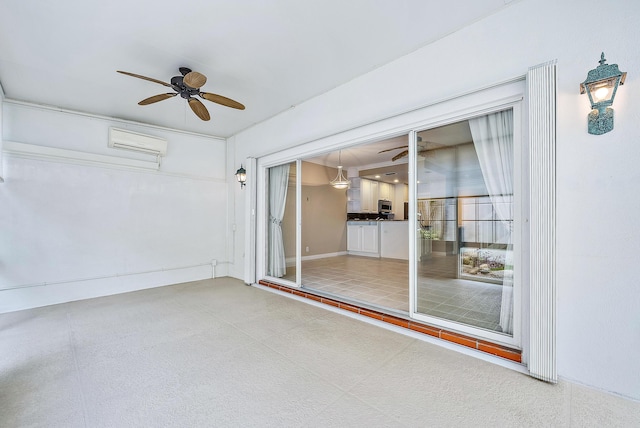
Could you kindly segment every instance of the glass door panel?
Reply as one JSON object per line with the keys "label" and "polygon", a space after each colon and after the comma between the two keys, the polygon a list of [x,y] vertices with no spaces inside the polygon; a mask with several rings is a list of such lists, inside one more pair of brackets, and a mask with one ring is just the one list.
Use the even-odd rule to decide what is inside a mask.
{"label": "glass door panel", "polygon": [[269,277],[278,278],[297,284],[296,276],[297,254],[297,202],[296,179],[297,173],[296,161],[290,163],[268,168],[268,182],[267,209],[268,213],[267,224],[267,259],[266,272]]}
{"label": "glass door panel", "polygon": [[424,131],[419,132],[415,147],[417,232],[414,259],[416,276],[414,314],[437,323],[441,321],[463,331],[481,330],[500,335],[513,336],[514,241],[513,236],[514,152],[513,109],[503,111]]}

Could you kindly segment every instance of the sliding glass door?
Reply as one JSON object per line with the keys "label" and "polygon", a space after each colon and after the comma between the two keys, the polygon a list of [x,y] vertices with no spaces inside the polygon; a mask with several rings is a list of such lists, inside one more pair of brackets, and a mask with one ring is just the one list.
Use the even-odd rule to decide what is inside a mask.
{"label": "sliding glass door", "polygon": [[514,107],[439,127],[417,132],[413,143],[415,174],[414,198],[416,234],[413,262],[415,266],[412,316],[459,331],[491,338],[510,343],[514,342],[514,288],[519,291],[519,241],[517,237],[519,217],[514,209],[515,201],[519,196],[518,188],[519,178],[514,172],[518,159],[517,141],[514,124]]}
{"label": "sliding glass door", "polygon": [[299,218],[297,180],[298,163],[295,161],[288,163],[267,168],[267,195],[265,200],[267,246],[265,271],[267,276],[283,280],[291,285],[300,285],[299,234],[298,230]]}
{"label": "sliding glass door", "polygon": [[[408,130],[408,147],[394,135],[367,144],[346,146],[328,153],[320,144],[313,150],[300,151],[308,157],[292,160],[296,153],[261,160],[264,184],[259,187],[258,273],[263,278],[291,287],[304,287],[321,295],[328,294],[345,301],[412,318],[440,328],[516,347],[521,345],[520,316],[523,269],[521,261],[523,205],[522,190],[526,185],[521,152],[521,98],[513,96],[508,103],[499,102],[499,107],[487,107],[479,113],[468,110],[449,121],[424,122],[424,127]],[[372,199],[363,186],[355,186],[349,192],[331,187],[328,182],[336,175],[331,155],[341,152],[357,182],[382,179],[381,168],[397,168],[407,149],[410,155],[404,169],[409,172],[394,188],[401,191],[408,182],[408,191],[377,192],[375,201],[394,198],[396,221],[404,210],[404,202],[408,200],[407,224],[379,219],[380,213],[355,203]],[[375,231],[375,251],[352,250],[364,238],[350,233],[349,227],[358,230],[367,227]],[[407,252],[390,252],[393,242],[406,244]]]}

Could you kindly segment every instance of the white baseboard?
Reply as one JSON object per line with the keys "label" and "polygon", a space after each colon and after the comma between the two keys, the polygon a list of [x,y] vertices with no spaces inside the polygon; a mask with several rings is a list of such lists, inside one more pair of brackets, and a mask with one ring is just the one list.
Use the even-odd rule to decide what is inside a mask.
{"label": "white baseboard", "polygon": [[348,254],[351,255],[361,256],[365,257],[380,258],[380,254],[378,253],[363,252],[357,251],[349,251]]}
{"label": "white baseboard", "polygon": [[[301,257],[302,262],[303,261],[319,259],[334,257],[340,256],[347,255],[347,251],[341,251],[343,252],[326,253]],[[286,261],[286,265],[289,266],[294,266],[295,264],[295,258],[287,258]]]}
{"label": "white baseboard", "polygon": [[10,312],[99,297],[163,286],[212,278],[222,276],[217,268],[213,276],[212,265],[204,265],[126,275],[114,276],[48,284],[39,284],[31,286],[0,290],[0,313]]}

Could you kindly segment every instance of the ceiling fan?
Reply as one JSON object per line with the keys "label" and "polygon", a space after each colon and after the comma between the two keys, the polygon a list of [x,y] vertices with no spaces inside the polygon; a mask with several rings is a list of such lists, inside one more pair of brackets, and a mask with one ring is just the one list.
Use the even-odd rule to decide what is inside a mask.
{"label": "ceiling fan", "polygon": [[[418,149],[417,154],[421,156],[425,156],[431,151],[439,148],[446,147],[443,145],[431,142],[425,142],[425,144],[419,144],[422,143],[422,137],[418,136],[417,141],[419,145]],[[383,150],[377,153],[379,154],[396,150],[401,149],[405,149],[400,152],[392,157],[391,160],[394,162],[404,157],[408,156],[408,145],[405,145],[396,147]]]}
{"label": "ceiling fan", "polygon": [[205,92],[201,92],[200,88],[206,83],[207,79],[203,74],[193,71],[186,67],[180,67],[179,70],[182,75],[172,77],[169,83],[152,78],[124,71],[117,70],[117,72],[123,74],[160,84],[171,88],[176,92],[172,93],[166,93],[152,96],[143,100],[138,103],[140,105],[146,105],[158,102],[178,95],[187,100],[192,110],[201,120],[206,121],[210,120],[209,112],[201,101],[194,96],[198,96],[209,101],[229,107],[241,110],[245,109],[244,105],[232,99],[216,94]]}
{"label": "ceiling fan", "polygon": [[379,154],[400,149],[406,149],[392,157],[392,161],[396,162],[395,161],[402,158],[407,156],[408,154],[408,147],[409,146],[405,145],[404,146],[400,146],[380,151],[380,152],[377,153]]}

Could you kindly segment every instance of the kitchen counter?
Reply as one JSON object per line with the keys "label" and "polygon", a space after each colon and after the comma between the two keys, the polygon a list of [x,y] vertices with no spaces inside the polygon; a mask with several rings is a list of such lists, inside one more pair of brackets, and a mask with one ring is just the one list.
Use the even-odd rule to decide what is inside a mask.
{"label": "kitchen counter", "polygon": [[379,221],[375,220],[349,220],[348,222],[347,220],[347,225],[361,225],[359,226],[366,225],[377,225]]}
{"label": "kitchen counter", "polygon": [[347,224],[366,224],[368,223],[373,224],[387,222],[408,222],[408,220],[394,220],[378,219],[372,220],[370,219],[358,220],[350,219],[352,220],[347,220]]}

